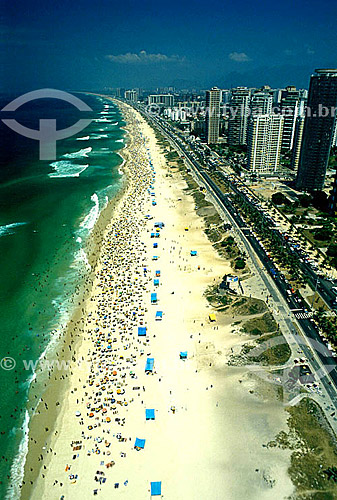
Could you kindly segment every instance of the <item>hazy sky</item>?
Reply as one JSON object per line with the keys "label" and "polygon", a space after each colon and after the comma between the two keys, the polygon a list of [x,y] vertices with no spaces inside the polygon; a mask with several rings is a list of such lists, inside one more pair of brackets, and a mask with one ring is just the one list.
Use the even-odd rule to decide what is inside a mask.
{"label": "hazy sky", "polygon": [[32,90],[44,87],[63,89],[93,89],[118,86],[129,87],[137,86],[148,87],[169,85],[206,87],[214,85],[225,87],[232,85],[260,85],[283,86],[289,84],[307,87],[310,75],[316,67],[337,67],[337,1],[331,0],[235,1],[217,0],[197,1],[172,0],[167,2],[147,0],[125,0],[117,2],[113,0],[51,0],[6,0],[0,24],[4,50],[0,64],[1,90]]}

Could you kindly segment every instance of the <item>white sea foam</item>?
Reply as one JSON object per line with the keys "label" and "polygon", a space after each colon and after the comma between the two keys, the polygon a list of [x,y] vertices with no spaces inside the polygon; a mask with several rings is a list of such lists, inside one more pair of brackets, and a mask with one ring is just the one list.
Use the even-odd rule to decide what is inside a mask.
{"label": "white sea foam", "polygon": [[97,140],[103,138],[108,138],[108,135],[106,134],[95,134],[91,136],[91,139]]}
{"label": "white sea foam", "polygon": [[96,193],[94,193],[91,197],[92,202],[93,201],[94,205],[88,214],[81,223],[80,226],[81,228],[91,230],[93,227],[98,218],[99,214],[99,201],[98,197]]}
{"label": "white sea foam", "polygon": [[96,122],[109,122],[109,120],[105,118],[98,118],[92,121]]}
{"label": "white sea foam", "polygon": [[86,136],[82,137],[76,138],[76,140],[89,140],[90,138],[90,136]]}
{"label": "white sea foam", "polygon": [[71,153],[64,154],[63,157],[68,158],[75,158],[88,157],[88,152],[89,154],[92,150],[92,147],[87,147],[75,152]]}
{"label": "white sea foam", "polygon": [[23,225],[28,224],[25,222],[18,222],[9,224],[1,226],[0,227],[0,237],[6,235],[14,234],[15,232],[15,228]]}
{"label": "white sea foam", "polygon": [[86,269],[90,271],[91,267],[88,260],[87,255],[83,248],[80,248],[75,254],[75,260],[73,264],[69,267],[78,269],[79,265],[80,262],[82,265],[85,264]]}
{"label": "white sea foam", "polygon": [[5,496],[5,500],[15,500],[21,497],[20,485],[22,482],[24,475],[24,468],[27,454],[28,450],[28,439],[29,423],[30,419],[28,411],[26,409],[24,420],[22,427],[23,436],[21,442],[20,442],[18,451],[15,457],[12,465],[10,474],[13,487],[9,488]]}
{"label": "white sea foam", "polygon": [[123,139],[119,139],[114,142],[124,142],[124,140]]}
{"label": "white sea foam", "polygon": [[83,165],[75,164],[70,161],[62,160],[64,161],[59,161],[51,163],[50,165],[55,172],[47,174],[51,178],[74,177],[79,177],[82,172],[88,168],[89,164]]}

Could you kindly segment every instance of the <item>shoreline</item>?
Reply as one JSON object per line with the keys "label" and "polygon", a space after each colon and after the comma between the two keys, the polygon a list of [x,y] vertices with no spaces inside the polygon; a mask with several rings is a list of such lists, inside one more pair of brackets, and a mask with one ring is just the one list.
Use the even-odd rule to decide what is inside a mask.
{"label": "shoreline", "polygon": [[[224,413],[226,406],[227,409],[232,407],[232,411],[236,405],[243,410],[243,408],[249,407],[255,415],[258,421],[264,422],[266,429],[264,429],[259,425],[259,430],[260,434],[258,440],[270,438],[273,434],[273,431],[277,431],[285,425],[285,416],[281,412],[280,404],[269,404],[269,408],[261,408],[260,402],[254,400],[250,400],[243,394],[241,389],[244,388],[251,387],[251,382],[245,380],[245,385],[242,385],[238,393],[237,385],[233,381],[238,376],[233,373],[228,377],[225,366],[223,356],[217,354],[216,345],[220,342],[229,348],[232,343],[236,341],[230,333],[230,326],[221,325],[221,321],[217,322],[219,323],[222,331],[221,335],[218,333],[216,328],[211,325],[207,319],[207,304],[206,306],[204,297],[199,295],[199,291],[204,289],[206,284],[212,283],[215,275],[218,279],[225,270],[230,271],[230,267],[225,265],[224,260],[219,257],[214,257],[214,249],[210,250],[211,245],[204,234],[200,235],[203,223],[200,217],[196,215],[193,209],[194,203],[191,199],[191,195],[185,195],[184,193],[182,203],[180,207],[175,207],[174,212],[170,216],[174,217],[168,228],[162,231],[163,235],[159,240],[159,244],[164,246],[167,251],[170,247],[170,253],[172,256],[170,261],[165,260],[165,264],[160,262],[160,267],[168,270],[168,266],[170,263],[174,263],[174,271],[172,270],[172,276],[169,275],[168,272],[164,272],[166,283],[165,288],[172,290],[173,288],[173,293],[180,294],[180,288],[176,290],[176,280],[180,275],[181,285],[181,293],[192,294],[188,301],[183,306],[181,311],[177,311],[176,295],[171,295],[171,291],[164,292],[161,285],[160,289],[163,299],[166,304],[165,309],[166,307],[165,315],[167,316],[162,323],[169,323],[164,327],[167,335],[170,330],[172,337],[171,343],[167,343],[164,339],[157,335],[151,335],[151,347],[149,343],[150,339],[145,339],[144,348],[145,352],[152,351],[156,352],[156,365],[158,362],[158,373],[162,373],[159,379],[160,384],[158,389],[158,382],[157,367],[153,376],[147,377],[142,374],[142,375],[137,371],[139,380],[138,384],[143,386],[145,394],[141,396],[141,391],[139,394],[130,392],[126,383],[121,380],[120,385],[121,387],[126,386],[124,390],[128,394],[127,398],[123,397],[122,399],[127,403],[127,407],[116,410],[121,413],[120,417],[123,421],[122,415],[125,415],[130,422],[130,428],[127,432],[132,435],[134,435],[133,429],[137,426],[141,429],[143,429],[143,435],[149,432],[144,423],[137,422],[140,416],[140,412],[144,412],[143,400],[141,403],[137,398],[141,397],[146,398],[148,393],[155,394],[159,397],[159,394],[163,393],[168,394],[168,401],[174,402],[174,406],[177,406],[179,417],[177,425],[172,421],[172,417],[169,410],[169,416],[164,416],[167,403],[162,402],[161,404],[152,401],[152,405],[156,404],[160,407],[157,410],[166,423],[164,428],[157,429],[157,432],[154,432],[153,443],[156,444],[158,449],[151,448],[154,457],[158,463],[154,463],[149,454],[145,452],[146,459],[151,461],[154,472],[157,470],[157,474],[164,474],[160,467],[160,457],[163,458],[160,452],[161,447],[160,444],[160,440],[165,438],[169,439],[170,433],[174,432],[176,434],[175,438],[179,436],[187,441],[190,447],[195,448],[195,445],[189,438],[189,433],[187,432],[189,420],[185,418],[190,419],[192,415],[195,415],[195,424],[197,429],[208,429],[207,421],[212,416],[214,420],[210,432],[209,436],[198,437],[198,442],[199,448],[195,449],[195,457],[203,463],[203,467],[208,471],[207,473],[214,474],[214,478],[218,488],[221,483],[225,487],[225,480],[229,481],[233,483],[233,479],[231,480],[222,469],[218,471],[217,470],[216,462],[219,460],[225,464],[227,459],[228,452],[235,453],[235,448],[240,448],[240,445],[234,442],[226,443],[225,450],[221,450],[221,444],[218,443],[219,437],[218,433],[224,424],[231,425],[235,432],[234,431],[233,439],[240,431],[233,422],[233,414],[228,416]],[[62,383],[59,379],[59,389],[65,397],[65,401],[62,404],[56,420],[54,415],[52,416],[48,408],[48,420],[52,419],[54,422],[54,426],[53,431],[50,430],[49,434],[50,440],[50,448],[45,452],[46,460],[44,463],[44,471],[38,479],[36,484],[33,489],[26,485],[22,490],[22,498],[43,498],[48,496],[48,498],[58,498],[62,492],[68,491],[68,489],[73,487],[68,484],[66,485],[62,480],[62,489],[57,486],[52,484],[51,480],[54,473],[61,477],[66,477],[70,474],[64,474],[64,469],[61,474],[60,465],[60,459],[62,463],[66,463],[70,460],[55,456],[54,453],[58,455],[63,454],[63,450],[64,446],[60,446],[64,439],[69,439],[69,435],[70,431],[74,436],[78,436],[78,421],[74,416],[74,410],[76,406],[74,399],[74,394],[75,390],[74,383],[76,383],[76,390],[80,396],[76,399],[81,407],[81,398],[83,400],[89,396],[85,396],[85,394],[89,394],[89,388],[87,384],[88,378],[87,379],[88,373],[81,371],[81,367],[77,368],[75,361],[71,369],[73,373],[70,374],[70,377],[66,376],[67,380],[67,385],[65,386],[61,375]],[[84,350],[85,346],[92,354],[92,347],[90,347],[90,341],[84,333],[85,332],[92,336],[92,339],[96,338],[91,328],[85,328],[84,323],[88,318],[87,314],[93,314],[95,309],[96,308],[91,307],[95,304],[89,304],[96,301],[96,305],[101,304],[103,300],[103,295],[98,294],[98,289],[93,285],[88,295],[87,300],[86,317],[80,318],[84,311],[77,310],[79,317],[74,318],[73,325],[70,326],[68,341],[72,342],[73,338],[72,334],[76,337],[78,333],[75,334],[76,328],[82,332],[82,338],[75,342],[74,343],[74,350],[76,344],[76,352],[73,350],[72,355],[78,359],[85,354]],[[149,196],[145,203],[146,207],[148,207],[146,212],[141,212],[139,214],[139,234],[137,231],[134,235],[138,234],[137,239],[140,234],[142,234],[142,238],[146,237],[146,236],[149,231],[146,227],[145,222],[142,222],[140,216],[142,214],[144,218],[144,213],[150,213],[150,210],[156,212],[155,217],[162,217],[158,220],[163,220],[167,213],[167,220],[169,216],[167,209],[174,206],[174,196],[172,199],[172,194],[179,191],[179,189],[183,189],[184,182],[180,180],[176,180],[174,186],[170,188],[171,190],[169,195],[165,194],[167,193],[164,183],[165,179],[165,171],[163,165],[159,168],[157,168],[157,163],[155,169],[159,171],[160,181],[161,182],[160,187],[162,190],[162,196],[158,199],[158,203],[160,206],[161,201],[166,204],[165,214],[155,207],[151,208],[150,200]],[[135,365],[139,370],[139,361],[142,367],[144,360],[140,351],[142,343],[138,340],[135,344],[135,339],[129,338],[124,332],[121,339],[117,339],[116,348],[121,351],[131,349],[131,347],[125,347],[128,345],[133,345],[135,356]],[[182,246],[180,251],[177,254],[177,246],[175,245],[184,245],[184,240],[188,240],[188,244],[193,245],[193,244],[197,245],[201,255],[197,258],[202,264],[201,273],[195,268],[195,264],[191,260],[184,252],[186,252]],[[141,309],[143,312],[141,314],[141,324],[144,323],[149,326],[150,331],[156,331],[158,328],[156,323],[149,317],[148,310],[150,308],[144,300],[147,295],[141,291],[141,287],[139,287],[139,304],[142,304]],[[131,467],[139,468],[139,457],[137,461],[137,454],[127,451],[127,455],[131,455],[129,460],[125,461],[125,467],[123,463],[117,465],[117,469],[112,469],[122,475],[131,474],[126,472],[129,468],[131,462]],[[283,462],[288,464],[288,453],[283,451],[274,452],[268,451],[268,460],[270,460],[270,456],[278,455],[277,456],[276,464],[277,462],[279,468]],[[179,350],[188,347],[192,359],[186,363],[186,368],[184,368],[184,363],[179,361],[177,357]],[[96,234],[98,246],[95,248],[101,248],[103,253],[105,249],[103,244],[104,240],[107,245],[106,237],[106,233],[109,233],[107,228],[103,232],[98,230]],[[125,201],[130,185],[119,201],[118,205],[111,215],[112,215],[111,225],[117,222],[116,221],[118,210]],[[143,492],[140,496],[133,496],[138,490],[134,490],[135,486],[130,484],[126,493],[126,495],[132,495],[127,498],[145,498],[147,494],[147,490]],[[133,120],[139,121],[144,129],[149,128],[142,118],[132,110],[128,110],[129,113]],[[79,473],[79,482],[84,484],[77,491],[87,492],[88,483],[87,479],[83,477],[83,471]],[[26,467],[27,471],[25,477],[27,481],[32,480],[29,476],[28,468],[32,467],[33,463],[31,459],[32,455],[32,451],[30,456],[27,455]],[[182,233],[187,213],[191,223],[191,227],[188,233]],[[106,432],[110,433],[103,422],[97,417],[99,420],[98,428],[93,430],[93,437],[99,431],[99,427],[103,426],[103,433],[106,428]],[[289,492],[291,488],[290,481],[286,480],[285,472],[279,474],[282,478],[282,482],[284,482]],[[148,293],[149,284],[145,278],[144,281],[141,276],[137,276],[138,284],[143,283]],[[85,390],[79,389],[79,383],[74,381],[76,377],[80,377],[78,379],[83,385],[83,381],[82,377],[86,377]],[[180,466],[184,471],[187,466],[187,470],[191,472],[194,468],[192,457],[188,454],[193,466],[191,470],[189,469],[189,465],[185,465],[185,462],[180,462]],[[169,455],[168,464],[170,464],[168,474],[172,473],[172,466],[171,461],[173,458],[169,449],[166,454]],[[129,147],[132,149],[132,141],[140,141],[140,137],[134,137],[129,133],[130,141]],[[246,416],[242,413],[241,417],[243,420],[247,419],[246,425],[252,425],[251,418],[250,416]],[[121,362],[117,362],[118,370],[124,372],[125,368],[125,363]],[[212,458],[208,455],[207,446],[208,441],[209,448],[215,452],[215,462],[212,454]],[[78,466],[81,471],[86,461],[82,451],[81,456],[82,458],[80,463],[83,464]],[[263,486],[265,480],[259,478],[254,488],[261,488],[261,480]],[[194,384],[198,383],[202,385],[207,384],[206,395],[204,386],[202,393],[200,392],[200,388]],[[184,384],[188,384],[184,389],[180,387],[182,374],[184,374]],[[39,471],[34,469],[34,476],[37,477],[43,466],[42,461],[41,462]],[[167,367],[167,358],[170,354],[172,366],[172,367]],[[105,498],[104,494],[108,493],[107,489],[103,487],[102,491],[98,492]],[[89,439],[87,444],[84,440],[81,446],[86,446],[90,445],[90,436],[84,439]],[[207,447],[203,450],[205,457],[200,457],[201,449],[200,451],[200,446]],[[216,381],[216,390],[207,390],[214,386],[209,382],[213,382]],[[120,430],[124,434],[125,431],[121,428],[125,425],[119,423],[117,430]],[[128,406],[132,404],[134,406],[133,411],[129,414]],[[173,401],[170,395],[173,390],[174,387],[175,400]],[[171,380],[169,380],[169,375],[173,366],[174,372],[171,376]],[[239,369],[235,371],[242,377],[242,370]],[[76,461],[71,465],[72,471],[76,466],[77,462]],[[52,398],[50,395],[50,403],[48,397],[48,406],[52,405]],[[147,254],[151,252],[150,247],[147,243]],[[266,419],[266,414],[264,417],[264,412],[269,412],[270,416]],[[55,383],[53,382],[52,386],[50,389],[51,392],[55,392],[53,389]],[[127,110],[127,105],[117,104]],[[268,498],[268,496],[261,496],[259,491],[259,497],[255,498]],[[188,282],[189,281],[194,284],[196,291],[194,289]],[[87,435],[87,430],[85,426],[81,427]],[[219,338],[214,339],[215,331],[216,331]],[[81,417],[85,418],[83,411],[81,409]],[[41,414],[41,421],[47,416]],[[111,450],[114,455],[115,443]],[[74,420],[74,421],[71,427],[69,420]],[[153,159],[153,151],[151,148],[151,158]],[[113,487],[109,479],[109,488]],[[224,498],[221,496],[212,496],[215,498]],[[96,269],[96,276],[101,271]],[[173,318],[171,317],[173,311],[176,311]],[[93,468],[99,468],[99,461],[95,467]],[[193,485],[189,484],[189,488],[195,488]],[[254,432],[252,436],[253,440],[256,437]],[[179,478],[178,470],[174,469]],[[80,330],[82,320],[83,322],[82,330]],[[201,397],[203,402],[202,406],[200,405]],[[55,431],[58,431],[58,436],[55,436]],[[204,483],[199,487],[205,488]],[[195,381],[195,378],[199,379],[199,383]],[[87,459],[88,463],[89,464],[92,459]],[[97,254],[97,262],[99,262],[99,257]],[[155,265],[148,264],[151,268]],[[183,330],[181,330],[182,325],[185,325]],[[203,333],[197,333],[199,329]],[[199,336],[202,340],[196,340]],[[220,406],[220,411],[215,408],[219,408],[218,403]],[[265,452],[261,456],[262,461]],[[249,457],[245,461],[252,460]],[[231,484],[231,488],[234,488],[234,484]],[[77,483],[75,479],[74,488]],[[102,266],[102,261],[98,267]],[[96,281],[96,286],[100,284]],[[201,347],[197,344],[201,342]],[[198,375],[194,375],[196,370]],[[54,450],[49,453],[49,449]],[[177,483],[175,483],[175,488],[177,488]],[[148,136],[145,140],[149,141]],[[62,432],[63,437],[59,436]],[[171,243],[168,242],[171,237]],[[142,258],[145,259],[145,253]],[[184,411],[186,412],[186,416],[184,416]],[[221,477],[224,472],[224,478]],[[167,498],[173,498],[171,495]],[[234,407],[233,406],[232,398],[234,402]],[[204,252],[206,256],[202,256]],[[212,369],[208,368],[212,365]],[[71,386],[73,390],[70,392]],[[151,395],[149,399],[153,399]],[[195,401],[195,397],[197,397],[197,401]],[[220,458],[216,458],[218,454]],[[119,462],[123,462],[123,460],[119,460]],[[275,496],[275,492],[273,489],[273,493]],[[101,242],[98,238],[101,237]],[[184,275],[189,278],[184,278]],[[104,292],[109,294],[109,291]],[[41,446],[41,443],[36,446]],[[35,456],[35,461],[38,459]],[[101,288],[100,293],[103,292]],[[167,478],[166,480],[166,487],[167,485]],[[63,485],[66,489],[64,491]],[[182,210],[179,209],[183,206]],[[175,227],[178,225],[177,230]],[[159,158],[156,158],[159,162]],[[202,314],[201,311],[205,311]],[[210,351],[206,351],[210,348]],[[33,433],[33,427],[32,429],[32,435]],[[205,437],[208,439],[205,441]],[[240,466],[242,470],[243,471],[242,466]],[[232,498],[230,495],[228,498]],[[187,333],[186,329],[189,330]],[[145,133],[143,138],[145,138]],[[171,310],[171,315],[169,313]],[[140,353],[140,358],[138,358]],[[130,444],[127,449],[129,449]],[[42,476],[43,473],[45,477]],[[226,487],[228,488],[228,483]],[[70,494],[71,489],[69,491]]]}
{"label": "shoreline", "polygon": [[[67,393],[68,385],[68,370],[63,370],[59,368],[64,361],[67,365],[84,339],[74,331],[81,329],[82,315],[82,307],[90,297],[94,279],[95,270],[99,257],[99,253],[103,235],[119,204],[122,200],[128,188],[127,150],[130,138],[125,125],[121,129],[126,132],[124,146],[115,152],[121,157],[122,162],[118,167],[124,177],[122,186],[114,198],[109,201],[107,205],[101,212],[83,248],[86,254],[88,262],[91,268],[81,285],[78,293],[74,293],[73,297],[78,303],[74,308],[56,347],[52,352],[48,353],[42,363],[42,367],[37,366],[36,376],[30,387],[27,408],[31,408],[35,395],[34,388],[36,384],[40,385],[39,374],[45,377],[44,365],[49,363],[49,357],[56,354],[59,365],[56,370],[59,376],[45,391],[33,414],[29,419],[28,430],[28,450],[25,459],[23,479],[25,483],[22,488],[21,495],[30,495],[31,487],[26,481],[36,481],[42,468],[43,464],[39,463],[40,449],[39,438],[36,443],[29,438],[30,434],[37,435],[41,432],[41,424],[53,422],[44,438],[48,442],[52,436],[56,421],[61,412],[61,407],[55,404]],[[47,415],[44,403],[45,399],[51,402]],[[73,353],[69,350],[64,352],[64,346],[73,346]],[[52,370],[48,379],[56,374]],[[10,498],[8,487],[6,497]],[[50,364],[53,368],[53,359]],[[37,387],[38,394],[41,391]]]}

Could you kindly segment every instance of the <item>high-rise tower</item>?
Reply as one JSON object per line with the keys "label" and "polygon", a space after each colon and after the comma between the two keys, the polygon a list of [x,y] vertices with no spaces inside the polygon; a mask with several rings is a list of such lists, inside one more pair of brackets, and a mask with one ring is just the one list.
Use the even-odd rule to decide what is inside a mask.
{"label": "high-rise tower", "polygon": [[284,117],[281,115],[274,114],[269,114],[252,116],[249,123],[248,132],[248,167],[251,171],[264,174],[275,172],[279,164],[281,148],[281,143]]}
{"label": "high-rise tower", "polygon": [[310,86],[308,100],[308,106],[305,120],[300,158],[296,184],[297,189],[305,191],[323,190],[325,178],[335,126],[337,101],[337,69],[318,69],[315,74],[311,76]]}
{"label": "high-rise tower", "polygon": [[219,134],[220,110],[221,90],[214,86],[211,90],[206,91],[206,139],[208,144],[214,144],[218,142]]}
{"label": "high-rise tower", "polygon": [[232,90],[232,95],[230,103],[229,132],[229,146],[235,146],[247,144],[247,130],[250,113],[249,105],[250,105],[251,90],[244,87],[239,87]]}

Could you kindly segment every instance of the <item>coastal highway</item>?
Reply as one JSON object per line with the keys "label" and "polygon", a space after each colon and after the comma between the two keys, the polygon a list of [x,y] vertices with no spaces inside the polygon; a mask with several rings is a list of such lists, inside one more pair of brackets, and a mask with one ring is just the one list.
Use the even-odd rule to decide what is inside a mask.
{"label": "coastal highway", "polygon": [[[330,307],[336,303],[336,295],[333,290],[334,283],[324,278],[319,276],[309,263],[304,260],[304,256],[302,250],[298,248],[294,248],[289,241],[285,237],[285,235],[276,228],[271,221],[262,210],[259,210],[260,215],[264,218],[267,226],[277,235],[280,240],[280,243],[287,246],[289,253],[293,253],[297,258],[299,267],[308,279],[310,285],[314,290],[317,286],[317,292],[326,303]],[[244,198],[245,202],[250,205],[253,209],[258,210],[256,204],[258,200],[252,192],[250,192],[250,199],[238,188],[237,183],[241,183],[245,187],[241,180],[237,176],[235,183],[230,181],[222,172],[218,172],[218,173],[234,192]]]}
{"label": "coastal highway", "polygon": [[210,177],[203,167],[194,159],[183,143],[177,143],[171,132],[164,128],[156,116],[150,115],[141,108],[136,108],[164,134],[191,166],[208,191],[216,198],[240,236],[249,255],[253,261],[267,289],[275,303],[280,303],[278,293],[283,297],[283,304],[279,304],[279,310],[286,317],[285,321],[292,334],[296,336],[296,330],[293,323],[297,323],[304,334],[305,340],[299,346],[298,352],[303,351],[314,373],[320,373],[320,381],[323,385],[333,405],[337,408],[337,366],[336,361],[325,345],[311,319],[293,294],[289,295],[289,286],[285,281],[283,277],[273,271],[275,267],[256,237],[232,204],[229,193],[223,193]]}

